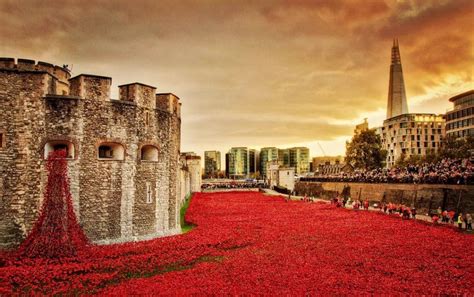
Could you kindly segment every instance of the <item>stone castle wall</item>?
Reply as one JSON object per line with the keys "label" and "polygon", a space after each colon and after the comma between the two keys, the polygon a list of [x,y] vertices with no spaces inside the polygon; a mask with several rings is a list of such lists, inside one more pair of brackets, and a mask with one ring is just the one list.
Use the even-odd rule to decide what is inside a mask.
{"label": "stone castle wall", "polygon": [[181,153],[180,160],[180,170],[179,177],[180,183],[180,201],[179,205],[182,206],[184,203],[188,195],[197,192],[201,192],[202,178],[202,174],[201,157],[196,155],[187,153]]}
{"label": "stone castle wall", "polygon": [[[0,127],[5,143],[0,149],[0,246],[17,246],[28,233],[37,217],[47,179],[45,165],[47,148],[59,144],[66,144],[71,155],[68,161],[70,184],[76,213],[87,236],[94,242],[107,243],[145,239],[179,232],[178,177],[178,165],[180,141],[180,99],[172,94],[155,94],[155,87],[137,83],[119,86],[119,100],[110,99],[111,78],[92,75],[81,75],[71,78],[65,69],[45,63],[18,59],[17,63],[12,59],[0,59]],[[99,158],[99,148],[104,145],[112,147],[118,158]]]}
{"label": "stone castle wall", "polygon": [[426,210],[433,209],[440,207],[444,209],[457,210],[474,213],[474,186],[470,185],[419,184],[399,184],[365,183],[322,182],[297,182],[295,186],[295,192],[299,195],[306,195],[320,197],[324,199],[331,199],[342,193],[343,187],[347,184],[350,188],[350,195],[352,199],[359,199],[363,200],[368,199],[371,203],[384,201],[404,204],[409,206],[413,205],[418,208]]}

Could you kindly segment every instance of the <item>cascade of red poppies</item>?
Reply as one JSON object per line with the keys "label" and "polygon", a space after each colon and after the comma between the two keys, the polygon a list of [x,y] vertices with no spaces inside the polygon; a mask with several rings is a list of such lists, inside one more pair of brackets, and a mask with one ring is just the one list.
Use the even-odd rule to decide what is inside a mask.
{"label": "cascade of red poppies", "polygon": [[87,245],[88,241],[83,231],[78,223],[74,212],[67,173],[67,168],[66,151],[61,150],[50,153],[47,161],[48,179],[40,215],[35,224],[31,232],[19,248],[19,255],[23,257],[36,258],[58,258],[75,256],[79,250],[83,248]]}

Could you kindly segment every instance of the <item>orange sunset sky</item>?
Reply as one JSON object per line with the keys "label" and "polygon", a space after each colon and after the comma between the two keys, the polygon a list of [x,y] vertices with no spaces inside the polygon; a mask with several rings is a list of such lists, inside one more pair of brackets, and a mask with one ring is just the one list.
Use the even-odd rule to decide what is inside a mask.
{"label": "orange sunset sky", "polygon": [[248,146],[254,148],[269,146],[285,147],[302,145],[310,147],[312,156],[323,155],[316,142],[321,144],[327,155],[344,154],[346,140],[352,136],[354,125],[368,117],[371,128],[381,124],[386,112],[391,45],[394,37],[399,39],[408,103],[410,112],[444,113],[450,106],[449,97],[473,88],[474,1],[462,0],[367,1],[341,0],[328,1],[314,0],[235,1],[231,0],[165,1],[20,1],[0,0],[0,56],[27,58],[72,66],[73,75],[88,73],[109,76],[113,79],[112,97],[117,97],[116,87],[120,84],[137,81],[156,86],[158,92],[172,92],[182,99],[182,151],[220,150],[223,154],[232,146]]}

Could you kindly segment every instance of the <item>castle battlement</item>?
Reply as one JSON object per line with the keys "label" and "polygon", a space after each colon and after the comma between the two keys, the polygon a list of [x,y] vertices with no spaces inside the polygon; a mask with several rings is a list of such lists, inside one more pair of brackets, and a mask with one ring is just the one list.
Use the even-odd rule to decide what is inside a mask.
{"label": "castle battlement", "polygon": [[178,101],[181,99],[172,93],[157,93],[156,96],[156,107],[159,109],[165,110],[180,117],[181,113],[181,103]]}
{"label": "castle battlement", "polygon": [[5,70],[31,71],[46,72],[50,74],[55,77],[62,82],[66,83],[71,76],[70,71],[66,68],[49,63],[41,61],[35,62],[35,60],[26,59],[18,58],[15,62],[15,58],[4,57],[0,57],[0,69]]}
{"label": "castle battlement", "polygon": [[138,105],[143,106],[150,109],[156,109],[156,104],[155,95],[156,87],[136,82],[135,83],[131,83],[119,86],[119,100],[130,101],[135,103]]}
{"label": "castle battlement", "polygon": [[171,93],[156,93],[156,87],[137,82],[125,84],[119,86],[119,100],[111,99],[111,92],[112,78],[110,77],[92,74],[80,74],[71,78],[71,74],[67,68],[62,67],[45,62],[32,60],[28,59],[0,57],[0,70],[9,70],[14,71],[20,74],[29,74],[33,72],[50,74],[52,77],[44,88],[44,96],[57,95],[64,95],[76,97],[83,99],[90,99],[102,101],[110,101],[114,103],[127,103],[148,109],[156,109],[168,112],[180,118],[181,103],[179,101],[179,97]]}

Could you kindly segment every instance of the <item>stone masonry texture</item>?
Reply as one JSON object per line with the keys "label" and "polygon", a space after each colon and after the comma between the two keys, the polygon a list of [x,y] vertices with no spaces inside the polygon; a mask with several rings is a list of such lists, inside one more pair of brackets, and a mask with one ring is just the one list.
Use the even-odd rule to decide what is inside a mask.
{"label": "stone masonry texture", "polygon": [[[119,86],[119,99],[110,99],[111,78],[84,74],[71,78],[67,69],[42,62],[20,59],[0,58],[0,131],[5,142],[0,148],[0,247],[8,248],[17,246],[27,235],[38,216],[46,181],[45,150],[55,145],[67,145],[70,156],[68,160],[70,185],[76,214],[83,229],[91,241],[102,244],[140,240],[178,233],[180,229],[179,222],[179,173],[180,127],[181,123],[179,98],[170,93],[156,95],[156,88],[138,83]],[[113,149],[113,157],[100,157],[99,148],[105,146]],[[143,158],[146,148],[158,153],[151,159]]]}
{"label": "stone masonry texture", "polygon": [[297,182],[295,185],[295,191],[297,195],[306,195],[318,197],[325,199],[331,199],[342,193],[344,186],[349,186],[351,200],[359,199],[363,200],[368,199],[370,203],[381,202],[403,204],[410,206],[414,206],[422,211],[436,210],[439,207],[450,210],[473,213],[474,211],[474,186],[470,185],[419,184],[395,184],[373,183],[355,183],[333,182]]}

